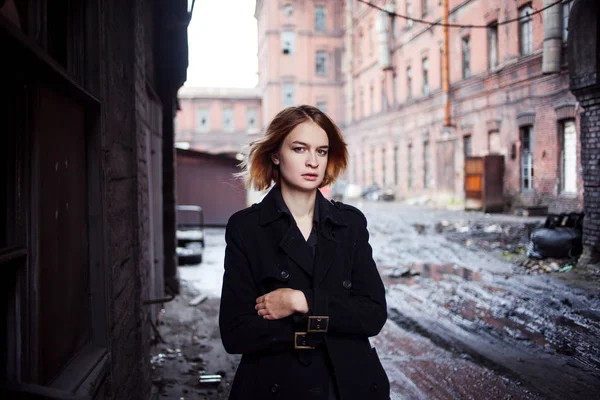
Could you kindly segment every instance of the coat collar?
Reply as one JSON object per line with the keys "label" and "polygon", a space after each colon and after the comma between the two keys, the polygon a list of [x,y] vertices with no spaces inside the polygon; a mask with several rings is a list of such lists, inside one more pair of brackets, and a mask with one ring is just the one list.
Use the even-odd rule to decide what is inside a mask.
{"label": "coat collar", "polygon": [[[265,226],[275,221],[285,215],[285,210],[278,206],[277,196],[281,196],[280,188],[276,184],[268,193],[264,198],[259,205],[260,211],[260,218],[259,222],[261,226]],[[323,196],[320,190],[317,190],[316,199],[316,208],[318,212],[318,221],[321,226],[326,223],[330,223],[339,226],[347,226],[342,217],[343,217],[342,212]]]}

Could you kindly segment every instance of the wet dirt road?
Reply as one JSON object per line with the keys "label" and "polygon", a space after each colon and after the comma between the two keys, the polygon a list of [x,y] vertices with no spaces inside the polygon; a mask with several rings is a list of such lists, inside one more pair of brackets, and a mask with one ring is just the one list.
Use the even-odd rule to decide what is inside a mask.
{"label": "wet dirt road", "polygon": [[[418,209],[393,203],[356,204],[367,214],[374,255],[387,289],[389,319],[381,333],[372,340],[390,377],[393,399],[593,399],[600,389],[599,366],[599,298],[593,293],[598,282],[578,278],[576,273],[529,275],[522,268],[508,262],[493,251],[466,245],[449,237],[435,228],[440,221],[459,222],[465,226],[503,224],[536,224],[540,220],[503,216],[486,217],[482,214]],[[167,343],[154,346],[155,384],[160,399],[225,399],[239,358],[225,353],[219,341],[217,318],[224,248],[223,229],[208,229],[205,261],[197,266],[179,267],[180,276],[185,286],[181,296],[166,305],[158,328]],[[224,374],[222,382],[214,387],[198,384],[198,375],[203,374]],[[196,307],[188,304],[199,293],[209,297]]]}

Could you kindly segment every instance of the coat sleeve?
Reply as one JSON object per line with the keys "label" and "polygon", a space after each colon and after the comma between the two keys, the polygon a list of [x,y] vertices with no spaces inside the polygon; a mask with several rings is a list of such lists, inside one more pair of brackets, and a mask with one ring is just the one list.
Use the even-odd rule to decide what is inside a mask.
{"label": "coat sleeve", "polygon": [[226,351],[232,354],[250,353],[268,351],[275,351],[293,346],[293,336],[292,317],[275,320],[266,320],[257,314],[256,310],[254,309],[259,292],[254,280],[238,228],[230,221],[227,226],[225,235],[226,245],[223,282],[219,318],[219,324],[222,341]]}
{"label": "coat sleeve", "polygon": [[325,316],[329,317],[327,333],[355,334],[359,335],[374,336],[378,334],[387,320],[387,308],[384,286],[372,256],[372,249],[369,243],[369,237],[366,218],[360,213],[361,218],[355,240],[352,244],[354,251],[354,255],[352,259],[352,268],[351,287],[348,294],[342,294],[319,288],[304,291],[310,310],[308,314],[318,316]]}

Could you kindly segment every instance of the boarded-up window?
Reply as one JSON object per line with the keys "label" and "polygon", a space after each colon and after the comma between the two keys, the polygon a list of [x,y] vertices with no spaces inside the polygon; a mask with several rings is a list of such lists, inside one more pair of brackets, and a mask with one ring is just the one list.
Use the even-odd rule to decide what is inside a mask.
{"label": "boarded-up window", "polygon": [[[50,90],[42,90],[36,117],[37,125],[36,138],[39,148],[45,150],[40,152],[38,197],[39,239],[38,261],[39,267],[39,304],[40,372],[42,383],[47,384],[56,376],[90,339],[88,245],[87,208],[87,171],[85,127],[86,123],[84,107],[70,99]],[[69,115],[69,124],[64,123],[64,115]]]}
{"label": "boarded-up window", "polygon": [[496,131],[492,131],[488,132],[488,140],[489,154],[501,154],[500,134],[499,131],[495,130]]}

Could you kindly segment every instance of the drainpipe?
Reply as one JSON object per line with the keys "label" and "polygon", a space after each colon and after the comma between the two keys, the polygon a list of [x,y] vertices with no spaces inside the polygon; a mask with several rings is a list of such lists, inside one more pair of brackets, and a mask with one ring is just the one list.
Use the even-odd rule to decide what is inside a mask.
{"label": "drainpipe", "polygon": [[452,125],[451,116],[450,89],[449,60],[449,29],[448,25],[449,21],[449,0],[443,0],[443,21],[444,25],[443,30],[444,41],[443,46],[442,74],[443,84],[443,90],[445,102],[445,109],[444,126],[448,127]]}
{"label": "drainpipe", "polygon": [[[543,11],[544,24],[544,35],[543,58],[542,72],[546,74],[560,72],[562,45],[561,2]],[[543,0],[543,7],[546,7],[552,4],[556,0]]]}

